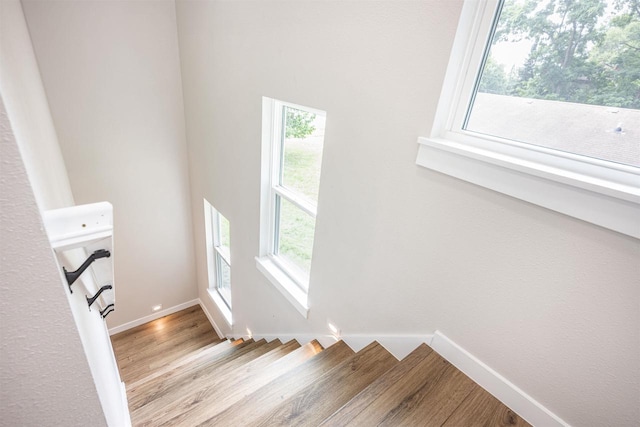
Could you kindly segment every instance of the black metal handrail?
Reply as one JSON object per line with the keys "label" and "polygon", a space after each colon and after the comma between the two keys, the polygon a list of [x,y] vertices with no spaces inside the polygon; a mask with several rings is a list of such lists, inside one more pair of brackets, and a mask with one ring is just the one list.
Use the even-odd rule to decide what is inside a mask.
{"label": "black metal handrail", "polygon": [[70,292],[73,293],[71,286],[79,277],[96,259],[103,258],[107,258],[111,256],[111,253],[107,250],[101,249],[97,250],[89,256],[77,270],[70,272],[68,272],[64,266],[63,269],[69,288]]}
{"label": "black metal handrail", "polygon": [[90,308],[97,298],[105,291],[109,289],[112,289],[112,285],[108,284],[110,285],[106,285],[102,286],[94,296],[90,298],[86,297],[89,308]]}

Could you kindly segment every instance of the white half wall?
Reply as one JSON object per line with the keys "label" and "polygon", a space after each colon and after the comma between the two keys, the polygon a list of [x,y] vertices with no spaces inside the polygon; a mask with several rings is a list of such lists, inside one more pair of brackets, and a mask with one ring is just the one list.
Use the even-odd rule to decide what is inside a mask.
{"label": "white half wall", "polygon": [[135,1],[50,1],[26,0],[22,3],[76,203],[83,204],[108,200],[114,207],[116,310],[106,319],[112,328],[152,314],[151,307],[157,304],[172,308],[197,297],[190,205],[189,183],[175,11],[173,0]]}
{"label": "white half wall", "polygon": [[[632,425],[640,418],[640,359],[640,241],[417,166],[417,137],[429,135],[462,4],[461,0],[389,1],[176,1],[189,153],[199,296],[218,325],[215,306],[208,298],[202,203],[203,196],[231,221],[233,321],[232,335],[261,334],[324,336],[329,318],[345,335],[427,335],[439,330],[568,423],[581,426]],[[328,113],[309,299],[309,317],[306,321],[254,266],[258,249],[262,95],[323,110]]]}

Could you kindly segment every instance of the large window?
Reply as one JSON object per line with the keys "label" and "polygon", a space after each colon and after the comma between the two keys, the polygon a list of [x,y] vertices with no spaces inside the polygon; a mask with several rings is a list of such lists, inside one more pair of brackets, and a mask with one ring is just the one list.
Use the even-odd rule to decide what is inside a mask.
{"label": "large window", "polygon": [[306,316],[306,302],[312,258],[324,137],[325,112],[271,99],[263,98],[263,186],[261,255],[258,259],[258,267]]}
{"label": "large window", "polygon": [[464,6],[431,138],[419,138],[420,148],[417,163],[424,166],[635,237],[640,237],[640,12],[635,0],[517,0],[489,1],[467,0]]}
{"label": "large window", "polygon": [[229,221],[210,204],[204,199],[205,219],[205,224],[207,248],[209,280],[209,288],[210,294],[229,323],[231,324],[231,309],[232,305],[231,288],[231,265],[230,242],[230,226]]}

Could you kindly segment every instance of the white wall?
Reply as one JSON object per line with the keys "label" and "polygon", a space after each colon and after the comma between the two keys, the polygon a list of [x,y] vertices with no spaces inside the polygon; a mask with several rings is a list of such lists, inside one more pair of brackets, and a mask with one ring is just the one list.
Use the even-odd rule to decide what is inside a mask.
{"label": "white wall", "polygon": [[151,307],[158,303],[167,308],[192,300],[197,294],[196,286],[184,122],[174,2],[169,0],[143,1],[50,1],[24,0],[23,6],[75,199],[78,204],[107,201],[114,205],[116,309],[108,318],[109,326],[115,327],[151,314]]}
{"label": "white wall", "polygon": [[[177,0],[177,14],[191,172],[192,205],[200,296],[220,324],[224,325],[207,295],[202,198],[206,197],[231,222],[234,334],[244,334],[247,326],[257,335],[287,332],[325,334],[329,317],[347,334],[428,334],[438,329],[573,425],[632,425],[640,416],[637,398],[640,394],[640,291],[639,241],[416,166],[417,138],[430,132],[462,1],[301,2],[297,1],[246,1],[242,2]],[[309,320],[304,320],[254,267],[258,248],[261,111],[262,95],[326,110],[327,124],[309,303]]]}
{"label": "white wall", "polygon": [[[58,397],[65,398],[60,389],[80,389],[84,394],[75,395],[75,390],[70,396],[83,396],[89,414],[101,414],[95,422],[115,426],[127,425],[128,413],[123,390],[104,321],[96,310],[89,311],[81,285],[76,284],[74,294],[69,293],[58,265],[54,261],[50,245],[39,240],[43,234],[40,213],[34,217],[29,210],[31,197],[35,197],[41,211],[74,205],[65,167],[20,2],[16,0],[0,1],[1,32],[0,39],[0,90],[7,107],[7,133],[13,145],[7,144],[9,170],[26,171],[28,178],[26,190],[7,187],[2,228],[12,231],[3,240],[3,271],[8,277],[3,282],[2,302],[11,306],[5,313],[11,318],[3,325],[3,339],[9,359],[3,368],[21,375],[32,370],[43,377],[43,386],[36,377],[24,382],[19,376],[6,382],[9,393],[19,389],[16,400],[7,400],[13,403],[26,399],[12,410],[12,415],[38,426],[44,418],[55,419],[58,411],[72,408],[69,403],[58,405]],[[63,418],[81,425],[83,420],[90,420],[81,406],[64,414]],[[18,411],[25,410],[25,404],[44,408],[35,415],[20,415]],[[19,342],[38,348],[38,354],[33,358]],[[78,266],[86,259],[82,253],[75,253],[74,265]],[[50,339],[68,346],[49,348]],[[10,149],[16,144],[22,156],[15,157]],[[77,364],[76,368],[67,365],[67,360]],[[51,315],[51,311],[60,311],[60,314]],[[26,218],[12,218],[20,214]],[[14,253],[14,245],[21,250]],[[48,287],[41,293],[40,286]],[[41,358],[50,358],[43,364]],[[46,394],[56,394],[53,399]],[[91,404],[98,404],[97,411]]]}
{"label": "white wall", "polygon": [[[0,390],[1,425],[9,426],[40,426],[45,422],[52,425],[81,426],[106,426],[105,420],[79,336],[75,328],[72,315],[48,239],[44,231],[40,214],[4,105],[0,98],[0,156],[2,163],[0,170],[0,272]],[[10,7],[3,1],[3,7]]]}
{"label": "white wall", "polygon": [[0,53],[2,60],[0,64],[0,87],[22,156],[25,160],[25,164],[36,200],[41,210],[54,209],[74,205],[73,198],[65,167],[40,76],[21,6],[19,0],[3,0],[0,4],[0,11],[2,19],[2,36],[0,44]]}

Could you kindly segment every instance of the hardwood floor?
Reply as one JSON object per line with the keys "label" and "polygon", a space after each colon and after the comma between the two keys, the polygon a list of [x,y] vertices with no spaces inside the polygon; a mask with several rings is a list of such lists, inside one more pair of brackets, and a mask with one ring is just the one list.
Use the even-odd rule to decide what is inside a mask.
{"label": "hardwood floor", "polygon": [[454,427],[477,426],[529,426],[525,421],[423,343],[400,362],[376,341],[356,353],[342,341],[324,349],[315,341],[302,345],[294,341],[283,344],[278,340],[267,342],[263,340],[219,340],[199,306],[195,306],[113,336],[112,342],[122,377],[126,385],[133,426],[310,426],[441,426]]}
{"label": "hardwood floor", "polygon": [[[268,384],[291,369],[301,365],[321,351],[321,346],[316,342],[311,342],[295,350],[264,368],[246,376],[237,375],[233,372],[228,372],[229,380],[217,384],[213,383],[207,388],[202,390],[191,390],[175,398],[171,404],[164,408],[165,414],[156,413],[150,417],[146,417],[140,412],[132,414],[134,423],[141,422],[137,425],[165,425],[169,426],[190,425],[195,425],[210,418],[216,411],[221,412],[254,391]],[[197,401],[216,402],[216,405],[199,405]]]}
{"label": "hardwood floor", "polygon": [[[264,426],[286,426],[319,425],[378,377],[399,362],[379,344],[374,342],[366,348],[350,357],[315,381],[281,403],[270,411],[264,411],[261,415],[261,423],[255,425]],[[330,394],[331,400],[327,398]]]}
{"label": "hardwood floor", "polygon": [[217,336],[206,316],[199,306],[194,306],[173,314],[111,336],[112,344],[122,379],[127,385],[147,376],[159,369],[192,352],[208,345],[222,342]]}

